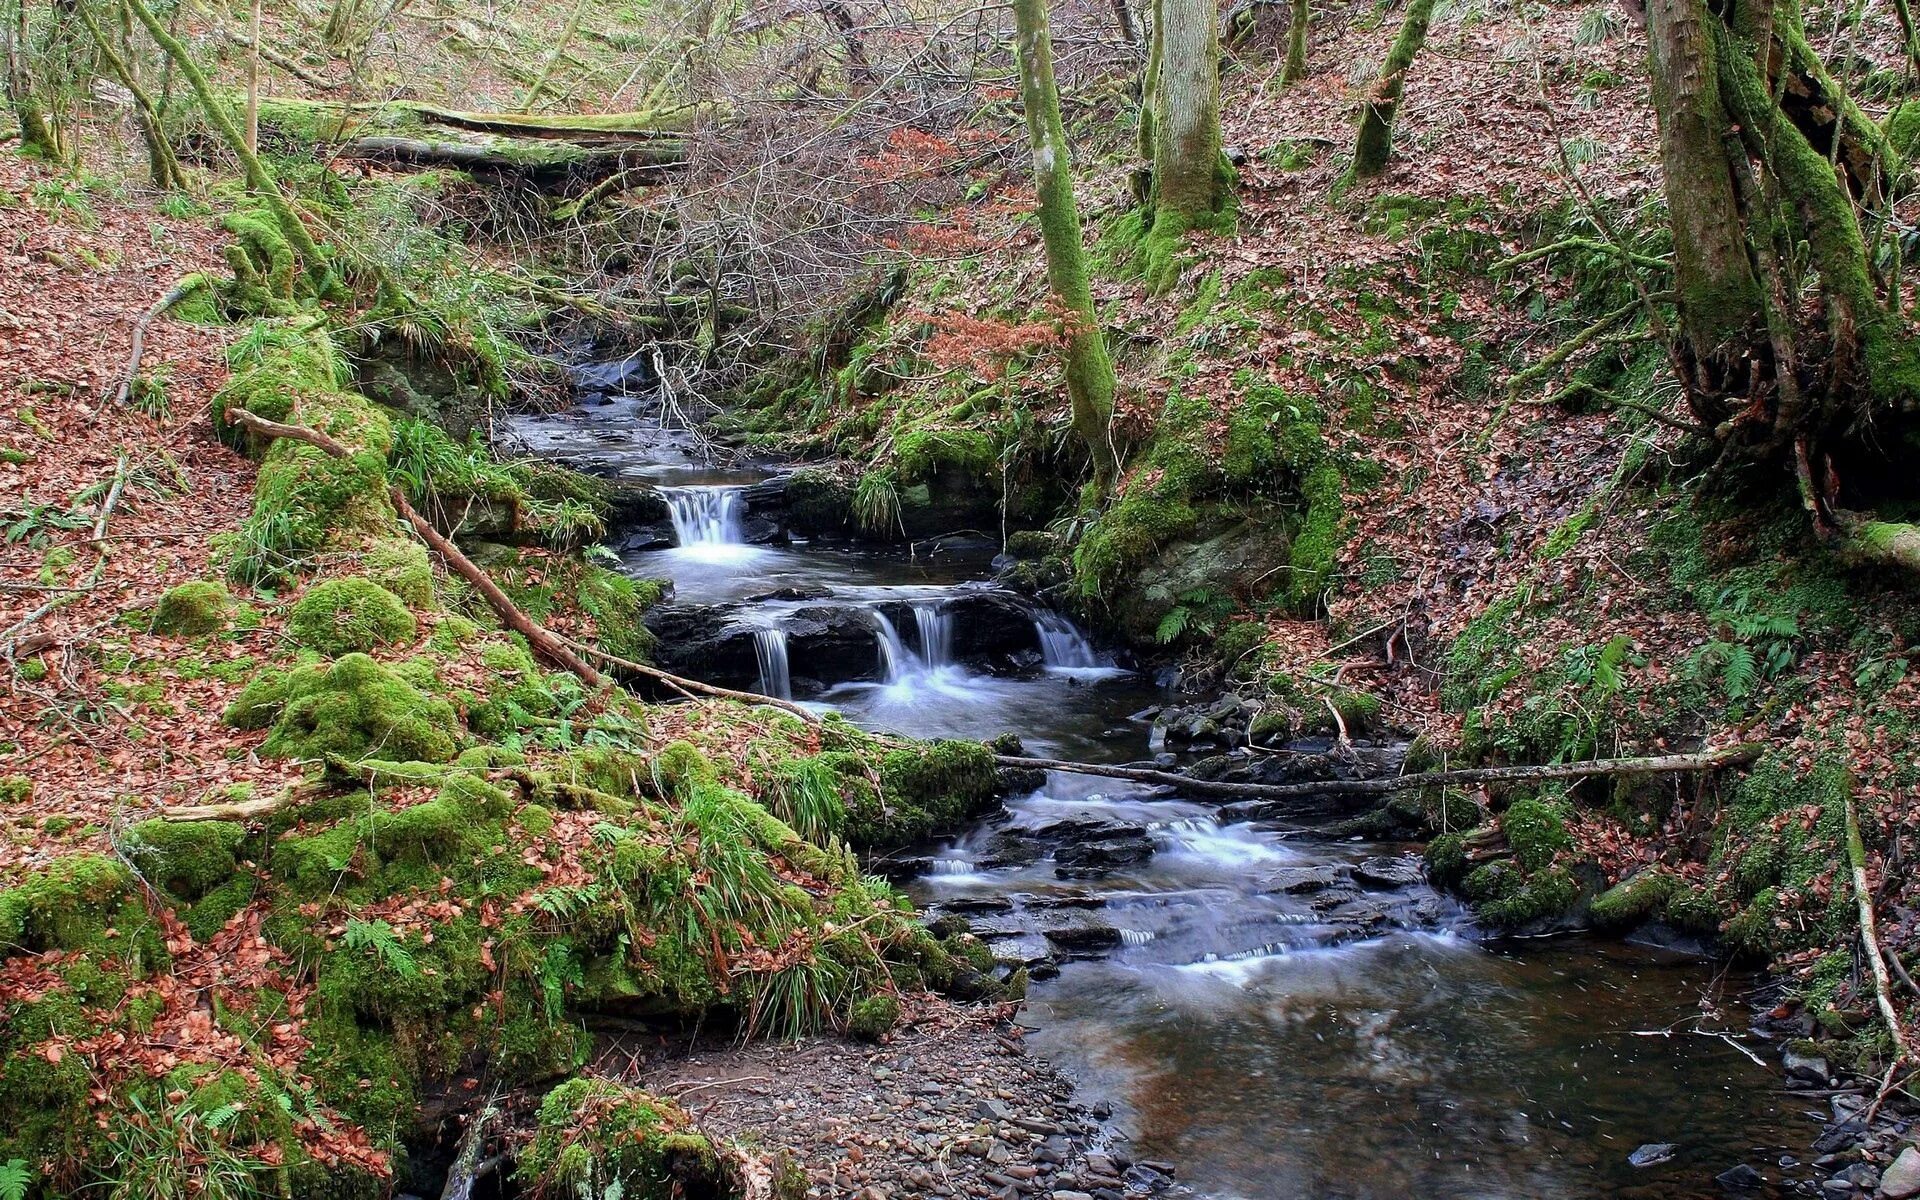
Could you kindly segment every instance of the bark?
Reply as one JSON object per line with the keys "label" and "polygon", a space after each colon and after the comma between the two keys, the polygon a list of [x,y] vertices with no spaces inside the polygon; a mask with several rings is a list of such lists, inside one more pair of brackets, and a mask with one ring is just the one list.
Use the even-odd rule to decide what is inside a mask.
{"label": "bark", "polygon": [[1560,764],[1454,769],[1361,780],[1331,780],[1283,784],[1266,784],[1200,780],[1172,772],[1013,756],[995,755],[996,763],[1009,767],[1060,771],[1163,785],[1198,794],[1272,799],[1301,798],[1334,795],[1385,795],[1393,792],[1468,783],[1522,783],[1602,777],[1616,778],[1663,774],[1704,772],[1751,765],[1764,750],[1759,744],[1745,743],[1689,754],[1595,760]]}
{"label": "bark", "polygon": [[555,68],[570,46],[579,28],[588,0],[576,0],[561,37],[547,57],[538,75],[530,87],[520,107],[524,109],[532,109],[544,93]]}
{"label": "bark", "polygon": [[245,117],[245,139],[248,150],[257,155],[259,147],[259,124],[258,120],[261,51],[260,42],[260,25],[262,0],[253,0],[250,11],[247,68],[247,99]]}
{"label": "bark", "polygon": [[1909,1056],[1909,1042],[1891,995],[1891,980],[1877,933],[1873,899],[1866,870],[1866,855],[1859,828],[1854,798],[1849,787],[1844,806],[1847,851],[1853,889],[1856,899],[1861,939],[1875,984],[1876,998],[1884,1021],[1893,1040],[1895,1064]]}
{"label": "bark", "polygon": [[1403,92],[1405,76],[1425,42],[1435,0],[1411,0],[1400,31],[1383,64],[1371,96],[1363,105],[1353,164],[1353,176],[1358,179],[1371,178],[1383,173],[1391,156],[1393,126],[1398,103]]}
{"label": "bark", "polygon": [[22,149],[33,155],[53,161],[61,161],[61,147],[54,128],[39,100],[27,59],[29,36],[26,0],[16,0],[17,23],[6,34],[5,54],[6,84],[9,101],[15,115]]}
{"label": "bark", "polygon": [[1153,206],[1155,231],[1177,237],[1188,230],[1208,227],[1227,204],[1230,183],[1221,153],[1218,19],[1213,0],[1158,0],[1159,15],[1153,35],[1159,47],[1153,107]]}
{"label": "bark", "polygon": [[1073,428],[1092,454],[1095,486],[1104,494],[1117,472],[1117,454],[1110,429],[1115,388],[1114,372],[1093,305],[1081,225],[1074,192],[1069,152],[1061,117],[1044,0],[1014,0],[1016,34],[1023,100],[1035,172],[1037,211],[1045,249],[1049,286],[1062,312],[1066,381],[1071,405]]}
{"label": "bark", "polygon": [[453,167],[463,170],[520,174],[537,178],[572,177],[601,178],[633,170],[658,170],[680,165],[685,159],[685,144],[674,142],[639,145],[580,147],[548,140],[494,138],[485,143],[383,136],[370,136],[347,140],[338,153],[343,158],[419,167]]}
{"label": "bark", "polygon": [[1306,38],[1310,15],[1310,0],[1292,0],[1288,37],[1288,53],[1281,77],[1282,86],[1294,84],[1304,78],[1307,70],[1306,57]]}
{"label": "bark", "polygon": [[1749,256],[1735,180],[1725,142],[1732,125],[1722,102],[1704,0],[1647,0],[1648,37],[1654,99],[1676,253],[1675,270],[1682,322],[1697,370],[1708,376],[1698,384],[1710,387],[1745,356],[1763,323],[1760,283]]}

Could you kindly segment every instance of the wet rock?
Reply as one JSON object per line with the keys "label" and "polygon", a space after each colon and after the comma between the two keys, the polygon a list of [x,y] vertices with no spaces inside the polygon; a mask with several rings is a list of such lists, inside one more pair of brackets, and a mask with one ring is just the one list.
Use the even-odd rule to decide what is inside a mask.
{"label": "wet rock", "polygon": [[1827,1125],[1813,1144],[1814,1153],[1822,1155],[1833,1154],[1849,1149],[1864,1139],[1867,1132],[1865,1125],[1856,1119]]}
{"label": "wet rock", "polygon": [[1747,1164],[1742,1163],[1715,1176],[1715,1182],[1728,1191],[1741,1192],[1754,1190],[1764,1185],[1765,1180],[1758,1170]]}
{"label": "wet rock", "polygon": [[1628,1156],[1629,1164],[1637,1168],[1651,1167],[1672,1160],[1678,1145],[1671,1143],[1650,1143],[1641,1145]]}
{"label": "wet rock", "polygon": [[1117,928],[1087,914],[1060,914],[1068,919],[1053,922],[1039,931],[1050,941],[1066,950],[1085,951],[1110,949],[1121,944],[1122,936]]}
{"label": "wet rock", "polygon": [[1845,1182],[1861,1190],[1872,1191],[1880,1184],[1881,1173],[1872,1165],[1864,1162],[1851,1165],[1836,1174],[1834,1178]]}
{"label": "wet rock", "polygon": [[1364,886],[1386,890],[1404,889],[1419,885],[1424,879],[1424,872],[1418,859],[1403,856],[1399,857],[1380,856],[1365,860],[1352,868],[1352,877]]}
{"label": "wet rock", "polygon": [[1885,1200],[1909,1200],[1920,1195],[1920,1149],[1907,1145],[1883,1173],[1879,1181],[1877,1195]]}
{"label": "wet rock", "polygon": [[1283,868],[1274,872],[1270,879],[1269,890],[1294,895],[1308,895],[1324,891],[1345,881],[1345,874],[1337,867],[1330,864]]}
{"label": "wet rock", "polygon": [[1788,1076],[1804,1080],[1817,1085],[1826,1085],[1831,1077],[1829,1064],[1823,1057],[1801,1054],[1790,1048],[1783,1051],[1782,1066]]}
{"label": "wet rock", "polygon": [[1061,846],[1055,851],[1056,873],[1065,878],[1088,877],[1093,873],[1104,874],[1114,868],[1146,861],[1154,852],[1153,842],[1146,837],[1130,837],[1096,841],[1078,842]]}

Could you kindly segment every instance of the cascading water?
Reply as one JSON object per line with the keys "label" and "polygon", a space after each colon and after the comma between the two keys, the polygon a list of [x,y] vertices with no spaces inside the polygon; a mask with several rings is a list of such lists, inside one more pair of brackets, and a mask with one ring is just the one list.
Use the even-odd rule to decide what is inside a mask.
{"label": "cascading water", "polygon": [[677,543],[681,547],[704,547],[742,544],[743,489],[738,487],[690,486],[661,488],[660,493],[668,505]]}
{"label": "cascading water", "polygon": [[910,676],[915,660],[902,641],[896,628],[890,618],[882,611],[874,609],[872,614],[876,624],[876,636],[883,682],[890,685],[899,684]]}
{"label": "cascading water", "polygon": [[1110,658],[1097,652],[1077,627],[1061,614],[1048,610],[1039,610],[1034,620],[1044,664],[1050,670],[1073,671],[1112,670],[1115,666]]}
{"label": "cascading water", "polygon": [[792,699],[787,634],[783,628],[763,628],[754,631],[755,652],[759,674],[757,690],[760,694],[786,700]]}
{"label": "cascading water", "polygon": [[920,656],[922,664],[927,670],[935,670],[953,665],[952,647],[953,643],[953,618],[938,603],[916,603],[913,607],[920,643]]}

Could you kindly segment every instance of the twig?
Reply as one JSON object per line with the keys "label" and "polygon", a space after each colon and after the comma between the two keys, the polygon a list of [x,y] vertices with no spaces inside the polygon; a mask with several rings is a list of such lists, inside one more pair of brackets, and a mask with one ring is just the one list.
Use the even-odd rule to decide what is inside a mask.
{"label": "twig", "polygon": [[196,272],[181,279],[138,319],[135,326],[128,361],[114,395],[114,404],[127,404],[142,360],[145,336],[152,322],[204,283],[204,277]]}
{"label": "twig", "polygon": [[1866,866],[1866,855],[1859,827],[1853,794],[1850,787],[1844,799],[1847,854],[1857,903],[1861,939],[1874,980],[1877,1004],[1894,1042],[1894,1055],[1880,1093],[1869,1110],[1869,1117],[1887,1092],[1895,1068],[1909,1057],[1909,1043],[1898,1013],[1893,1003],[1891,978],[1880,946]]}

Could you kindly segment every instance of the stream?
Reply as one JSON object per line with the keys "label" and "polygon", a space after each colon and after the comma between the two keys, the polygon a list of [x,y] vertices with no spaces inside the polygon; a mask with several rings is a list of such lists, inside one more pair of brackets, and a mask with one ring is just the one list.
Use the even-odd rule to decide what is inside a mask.
{"label": "stream", "polygon": [[[1131,783],[1057,774],[961,836],[889,864],[923,908],[966,915],[1000,955],[1029,964],[1028,1043],[1078,1079],[1085,1099],[1111,1105],[1110,1129],[1133,1159],[1172,1161],[1185,1188],[1216,1198],[1487,1198],[1724,1196],[1714,1176],[1744,1161],[1774,1182],[1751,1195],[1812,1194],[1800,1169],[1824,1104],[1785,1093],[1766,1043],[1749,1033],[1755,977],[1648,947],[1564,939],[1509,946],[1482,937],[1464,908],[1426,885],[1414,847],[1316,838],[1310,814],[1279,822]],[[1165,690],[1098,650],[1069,620],[988,583],[996,545],[954,540],[917,555],[787,539],[770,504],[772,470],[713,470],[688,434],[663,430],[649,397],[610,386],[571,412],[513,418],[509,438],[523,450],[658,490],[665,512],[652,528],[613,531],[625,571],[674,582],[674,595],[648,619],[660,635],[663,667],[837,711],[864,725],[924,737],[1018,734],[1031,754],[1114,764],[1148,759],[1149,715]],[[1635,1167],[1628,1158],[1647,1143],[1674,1143],[1665,1161]]]}

